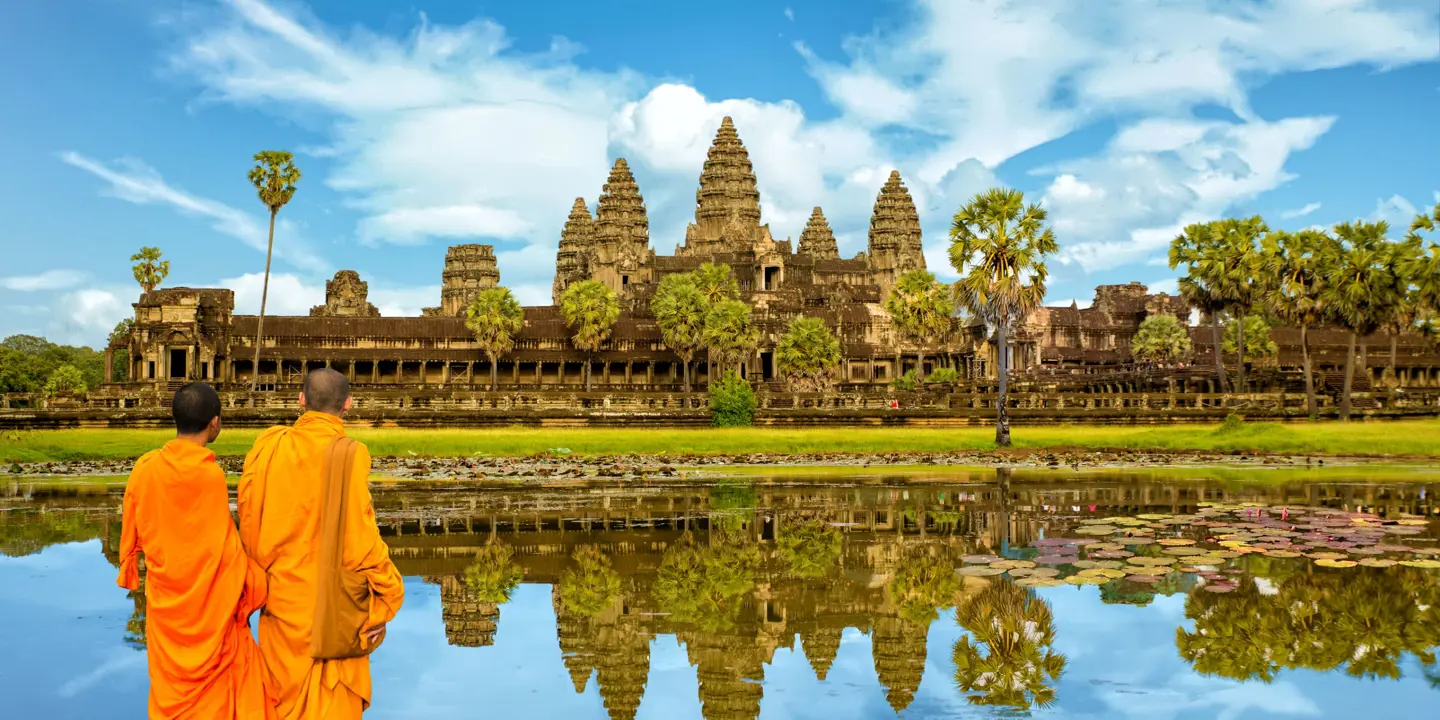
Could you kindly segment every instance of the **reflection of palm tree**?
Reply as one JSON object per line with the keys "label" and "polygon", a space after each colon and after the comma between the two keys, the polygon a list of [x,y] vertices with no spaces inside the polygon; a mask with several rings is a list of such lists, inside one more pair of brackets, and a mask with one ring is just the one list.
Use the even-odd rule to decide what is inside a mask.
{"label": "reflection of palm tree", "polygon": [[611,566],[610,560],[594,546],[587,546],[577,549],[572,558],[577,565],[566,570],[558,585],[558,593],[566,611],[585,616],[594,616],[610,606],[619,595],[621,582],[618,574]]}
{"label": "reflection of palm tree", "polygon": [[755,572],[760,564],[760,553],[754,545],[720,536],[715,544],[699,548],[689,536],[666,551],[656,578],[653,590],[656,603],[676,621],[695,624],[707,632],[728,628],[735,622],[744,596],[755,588]]}
{"label": "reflection of palm tree", "polygon": [[970,632],[954,645],[955,683],[972,704],[1006,706],[1023,710],[1033,706],[1045,707],[1054,702],[1057,693],[1050,682],[1060,679],[1066,663],[1064,656],[1053,651],[1054,627],[1050,608],[1044,600],[1009,582],[999,581],[991,584],[956,610],[956,620]]}
{"label": "reflection of palm tree", "polygon": [[953,606],[956,593],[962,588],[960,578],[955,574],[952,563],[942,557],[931,555],[910,555],[902,558],[891,580],[886,586],[885,591],[888,598],[897,608],[901,617],[914,624],[928,626],[937,616],[937,610]]}
{"label": "reflection of palm tree", "polygon": [[784,563],[787,572],[792,576],[809,579],[824,577],[837,566],[842,550],[842,535],[837,529],[817,520],[811,519],[796,523],[786,523],[776,539],[777,554]]}
{"label": "reflection of palm tree", "polygon": [[509,601],[511,593],[524,576],[523,570],[513,563],[513,551],[509,546],[498,544],[491,544],[483,547],[477,553],[474,561],[464,572],[464,585],[474,593],[477,600],[483,603],[504,603]]}
{"label": "reflection of palm tree", "polygon": [[1274,612],[1267,612],[1266,606],[1273,603],[1266,597],[1261,595],[1253,579],[1245,576],[1234,591],[1224,595],[1207,592],[1192,593],[1186,601],[1186,617],[1195,620],[1195,631],[1191,633],[1182,628],[1177,629],[1176,642],[1181,657],[1192,664],[1197,672],[1239,680],[1259,679],[1269,683],[1280,666],[1270,642],[1279,636],[1281,629]]}

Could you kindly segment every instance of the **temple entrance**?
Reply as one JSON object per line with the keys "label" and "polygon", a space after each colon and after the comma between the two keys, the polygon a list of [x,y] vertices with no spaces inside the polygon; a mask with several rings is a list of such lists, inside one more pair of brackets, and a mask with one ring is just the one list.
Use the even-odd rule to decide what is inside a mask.
{"label": "temple entrance", "polygon": [[773,353],[769,352],[761,352],[762,380],[769,381],[773,378],[774,370]]}
{"label": "temple entrance", "polygon": [[780,267],[764,267],[763,282],[763,290],[772,290],[777,289],[779,279]]}
{"label": "temple entrance", "polygon": [[169,372],[168,374],[170,379],[184,379],[186,376],[186,350],[182,348],[172,348],[169,352]]}

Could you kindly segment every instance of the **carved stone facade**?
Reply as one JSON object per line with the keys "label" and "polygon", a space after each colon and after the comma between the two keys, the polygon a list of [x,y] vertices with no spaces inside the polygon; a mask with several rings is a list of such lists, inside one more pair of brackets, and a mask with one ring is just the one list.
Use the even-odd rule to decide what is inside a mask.
{"label": "carved stone facade", "polygon": [[442,278],[441,306],[422,309],[422,317],[464,317],[467,308],[482,290],[498,287],[499,275],[492,245],[466,244],[449,247],[446,255]]}
{"label": "carved stone facade", "polygon": [[357,272],[352,270],[341,270],[336,273],[333,279],[326,282],[326,304],[310,308],[310,315],[318,317],[380,317],[379,310],[372,304],[368,302],[368,283],[362,280]]}

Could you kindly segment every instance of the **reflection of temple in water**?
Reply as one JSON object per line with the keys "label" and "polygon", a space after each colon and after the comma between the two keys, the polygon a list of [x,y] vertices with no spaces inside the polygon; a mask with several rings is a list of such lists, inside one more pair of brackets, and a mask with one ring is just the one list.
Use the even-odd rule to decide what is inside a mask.
{"label": "reflection of temple in water", "polygon": [[[780,647],[802,652],[821,682],[827,678],[847,627],[869,635],[873,667],[889,705],[898,712],[909,706],[918,690],[925,665],[927,626],[905,616],[884,590],[898,567],[920,555],[940,555],[957,565],[965,553],[1001,554],[1039,538],[1064,533],[1081,518],[1150,512],[1192,513],[1204,502],[1331,507],[1380,514],[1436,515],[1426,485],[1294,484],[1247,486],[1096,473],[1058,483],[1054,473],[1015,471],[1005,484],[994,483],[995,473],[947,474],[942,479],[845,487],[756,485],[719,493],[700,485],[499,489],[430,490],[411,485],[373,490],[381,530],[402,573],[439,585],[446,639],[454,646],[484,648],[493,645],[502,607],[479,599],[460,579],[481,548],[492,542],[508,546],[528,583],[551,584],[561,658],[577,692],[584,692],[593,678],[611,718],[633,718],[646,691],[651,643],[664,634],[676,637],[697,672],[699,697],[705,718],[756,718],[760,711],[766,668]],[[704,549],[733,543],[757,549],[761,559],[714,626],[680,621],[657,603],[654,586],[668,553],[685,541]],[[114,563],[119,522],[103,525],[115,513],[115,498],[51,498],[51,509],[37,513],[0,512],[0,551],[25,555],[48,543],[98,538]],[[592,614],[573,612],[561,602],[559,585],[578,547],[598,547],[620,579],[618,594]],[[805,522],[842,536],[838,559],[821,576],[800,577],[782,561],[778,541]],[[60,522],[66,504],[88,520]],[[965,595],[986,583],[982,578],[966,578]],[[135,601],[143,619],[143,597]]]}

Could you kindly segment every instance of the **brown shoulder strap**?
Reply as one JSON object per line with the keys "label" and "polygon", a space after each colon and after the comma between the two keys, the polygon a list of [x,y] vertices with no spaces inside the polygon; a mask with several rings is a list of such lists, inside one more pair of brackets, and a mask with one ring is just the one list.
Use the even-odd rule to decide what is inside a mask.
{"label": "brown shoulder strap", "polygon": [[328,448],[323,465],[321,479],[322,484],[321,493],[319,540],[319,559],[322,572],[340,570],[343,559],[341,553],[345,528],[345,510],[348,503],[350,472],[357,446],[355,440],[342,436],[336,438]]}

